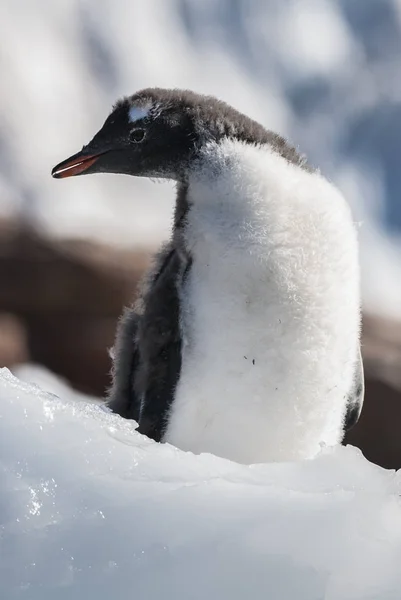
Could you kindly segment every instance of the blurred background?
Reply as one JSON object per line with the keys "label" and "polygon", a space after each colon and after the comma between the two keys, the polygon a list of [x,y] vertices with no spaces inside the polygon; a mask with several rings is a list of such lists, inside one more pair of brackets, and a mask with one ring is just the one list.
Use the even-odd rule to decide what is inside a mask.
{"label": "blurred background", "polygon": [[70,387],[88,395],[102,396],[109,382],[109,352],[121,307],[132,300],[136,285],[156,246],[170,234],[174,194],[172,185],[113,175],[53,180],[49,172],[56,163],[79,150],[101,126],[116,99],[146,86],[183,87],[218,96],[255,119],[292,140],[346,195],[359,228],[364,309],[363,349],[367,383],[366,400],[361,420],[348,437],[371,460],[387,467],[401,467],[401,45],[401,0],[56,0],[0,0],[0,364],[56,393],[67,393]]}

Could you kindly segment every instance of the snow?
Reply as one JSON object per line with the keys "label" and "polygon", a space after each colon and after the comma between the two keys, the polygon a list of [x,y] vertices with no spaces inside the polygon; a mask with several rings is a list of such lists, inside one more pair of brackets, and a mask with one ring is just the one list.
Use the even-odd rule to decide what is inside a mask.
{"label": "snow", "polygon": [[166,445],[157,444],[135,432],[135,424],[125,421],[93,403],[59,398],[13,377],[5,368],[0,371],[0,595],[1,599],[58,600],[70,599],[201,600],[273,599],[278,600],[399,600],[401,585],[401,477],[368,463],[355,448],[324,449],[316,459],[306,462],[244,466],[208,455],[195,456]]}
{"label": "snow", "polygon": [[41,364],[30,363],[18,364],[12,368],[12,374],[24,382],[34,384],[54,395],[61,397],[65,400],[70,400],[101,403],[101,399],[96,397],[81,393],[73,389],[69,382],[60,376],[55,374]]}
{"label": "snow", "polygon": [[89,237],[116,244],[130,246],[156,245],[168,235],[172,215],[173,189],[169,183],[154,185],[150,181],[110,175],[73,178],[62,182],[51,180],[50,171],[54,165],[80,149],[98,131],[116,98],[149,86],[186,87],[217,96],[294,141],[346,195],[361,226],[360,231],[364,299],[367,309],[399,317],[401,303],[400,250],[401,228],[399,149],[401,100],[401,4],[399,0],[303,0],[236,2],[229,0],[149,0],[145,2],[69,0],[20,0],[0,3],[0,35],[8,57],[1,59],[2,73],[0,143],[0,214],[17,215],[52,235],[64,237]]}

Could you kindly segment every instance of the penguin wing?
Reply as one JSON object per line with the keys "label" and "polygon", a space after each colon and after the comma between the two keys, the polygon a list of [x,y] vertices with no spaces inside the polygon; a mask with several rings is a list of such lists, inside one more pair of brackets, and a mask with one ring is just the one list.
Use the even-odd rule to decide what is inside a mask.
{"label": "penguin wing", "polygon": [[162,265],[157,277],[149,289],[145,298],[146,310],[140,325],[140,352],[142,361],[138,383],[142,400],[138,431],[157,441],[161,441],[167,422],[169,409],[173,401],[175,389],[181,372],[181,338],[180,315],[180,300],[179,293],[181,284],[186,272],[185,260],[176,249],[171,249],[164,256]]}
{"label": "penguin wing", "polygon": [[112,384],[108,392],[107,405],[114,412],[125,418],[139,422],[141,407],[141,400],[145,395],[149,377],[150,362],[157,361],[156,353],[160,344],[157,338],[157,332],[163,308],[161,302],[165,283],[169,273],[168,267],[174,253],[170,247],[166,247],[159,254],[156,261],[155,269],[149,272],[143,286],[141,303],[145,306],[145,312],[140,314],[132,307],[126,308],[118,323],[115,342],[113,350],[112,379]]}
{"label": "penguin wing", "polygon": [[365,390],[363,361],[360,349],[359,348],[358,358],[356,364],[353,385],[351,390],[348,396],[346,416],[345,417],[345,430],[348,431],[358,422],[362,409],[364,400],[364,394]]}
{"label": "penguin wing", "polygon": [[137,340],[137,336],[140,318],[133,308],[126,308],[118,324],[115,344],[113,350],[112,385],[108,392],[107,404],[112,411],[125,418],[133,419],[138,422],[140,406],[140,400],[135,390],[134,385],[135,374],[139,365],[139,357]]}

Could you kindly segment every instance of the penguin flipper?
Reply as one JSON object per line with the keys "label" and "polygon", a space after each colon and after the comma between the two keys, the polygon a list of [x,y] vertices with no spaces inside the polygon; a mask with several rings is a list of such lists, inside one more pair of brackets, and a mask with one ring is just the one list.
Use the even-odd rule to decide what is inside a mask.
{"label": "penguin flipper", "polygon": [[107,399],[107,405],[114,412],[125,418],[138,421],[140,408],[140,399],[134,387],[135,372],[137,371],[139,364],[139,357],[137,341],[137,336],[140,318],[133,308],[126,308],[118,324],[114,351],[112,371],[112,384],[108,392]]}
{"label": "penguin flipper", "polygon": [[137,382],[142,400],[138,431],[157,441],[162,440],[168,417],[168,413],[174,397],[175,389],[181,372],[181,338],[180,315],[179,284],[184,268],[183,259],[176,250],[171,249],[164,252],[161,256],[161,266],[157,276],[148,290],[145,299],[146,311],[141,320],[139,338],[142,363]]}
{"label": "penguin flipper", "polygon": [[355,426],[359,419],[363,407],[365,387],[364,380],[364,373],[363,362],[360,349],[359,350],[358,359],[355,368],[355,372],[353,386],[348,396],[346,416],[345,417],[345,431],[348,431]]}

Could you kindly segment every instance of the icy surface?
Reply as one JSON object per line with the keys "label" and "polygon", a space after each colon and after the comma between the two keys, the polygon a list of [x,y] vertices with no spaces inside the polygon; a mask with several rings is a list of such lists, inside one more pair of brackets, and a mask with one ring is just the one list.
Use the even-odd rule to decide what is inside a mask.
{"label": "icy surface", "polygon": [[5,368],[0,373],[0,595],[1,599],[58,600],[120,599],[151,600],[242,600],[249,597],[253,600],[399,600],[401,585],[401,534],[400,475],[369,464],[356,449],[350,447],[324,452],[315,460],[297,464],[275,464],[246,467],[208,455],[195,456],[151,441],[134,432],[135,425],[111,414],[95,404],[60,399],[14,378]]}
{"label": "icy surface", "polygon": [[73,389],[69,382],[60,376],[55,374],[42,365],[34,363],[23,363],[12,368],[12,372],[16,377],[24,382],[37,385],[41,388],[66,400],[71,400],[100,403],[101,399],[97,397],[78,392],[77,390]]}

